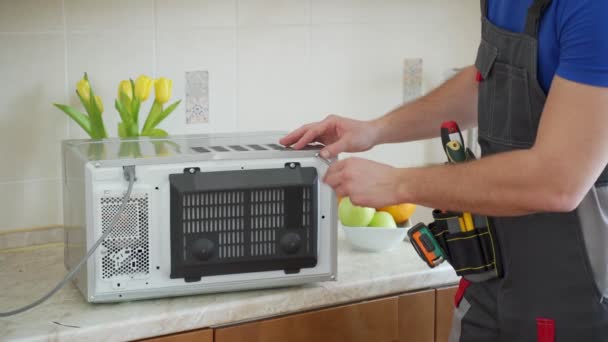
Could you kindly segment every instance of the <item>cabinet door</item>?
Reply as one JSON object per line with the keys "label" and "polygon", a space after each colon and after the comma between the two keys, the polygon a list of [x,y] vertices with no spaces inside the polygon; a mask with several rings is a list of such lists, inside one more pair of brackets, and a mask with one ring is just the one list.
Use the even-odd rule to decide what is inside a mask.
{"label": "cabinet door", "polygon": [[436,342],[447,342],[451,328],[454,308],[454,297],[458,287],[450,287],[448,288],[438,289],[436,293],[436,305],[435,334]]}
{"label": "cabinet door", "polygon": [[398,304],[397,297],[391,297],[382,299],[320,310],[273,319],[243,324],[230,327],[215,329],[215,342],[285,342],[336,341],[367,342],[371,341],[380,342],[389,342],[398,341],[397,308]]}
{"label": "cabinet door", "polygon": [[143,340],[143,342],[213,342],[213,330],[209,329],[204,329],[202,330],[198,330],[181,333],[169,335]]}
{"label": "cabinet door", "polygon": [[435,289],[431,290],[402,295],[398,297],[398,310],[399,342],[431,342],[435,341]]}

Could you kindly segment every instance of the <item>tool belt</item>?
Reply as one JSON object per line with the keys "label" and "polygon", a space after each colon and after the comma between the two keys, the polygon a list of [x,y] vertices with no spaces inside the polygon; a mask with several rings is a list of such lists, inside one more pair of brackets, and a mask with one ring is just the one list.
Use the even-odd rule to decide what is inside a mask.
{"label": "tool belt", "polygon": [[445,258],[452,266],[458,275],[463,276],[469,280],[475,282],[485,281],[489,279],[502,277],[502,267],[498,251],[497,236],[487,216],[472,215],[474,229],[462,231],[463,213],[445,212],[435,209],[433,213],[434,221],[428,227],[443,252]]}
{"label": "tool belt", "polygon": [[[472,282],[479,282],[495,278],[501,278],[503,272],[497,240],[497,236],[490,219],[485,216],[476,215],[466,212],[461,213],[444,211],[437,209],[432,212],[434,220],[428,227],[420,223],[409,230],[408,235],[413,246],[421,258],[432,268],[447,260],[455,270],[457,274]],[[475,159],[474,154],[466,147],[459,127],[456,122],[446,121],[441,126],[440,134],[445,152],[449,163],[457,163],[470,161]]]}

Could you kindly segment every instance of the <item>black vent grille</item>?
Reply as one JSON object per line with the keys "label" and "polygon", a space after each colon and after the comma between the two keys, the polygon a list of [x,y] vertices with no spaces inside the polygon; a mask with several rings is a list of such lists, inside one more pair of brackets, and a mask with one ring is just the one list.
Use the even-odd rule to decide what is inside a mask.
{"label": "black vent grille", "polygon": [[171,230],[172,278],[184,278],[188,281],[195,281],[206,275],[240,273],[282,269],[288,272],[295,272],[302,268],[316,266],[316,203],[314,202],[317,177],[315,168],[297,168],[211,172],[203,172],[176,174],[170,176],[171,190]]}

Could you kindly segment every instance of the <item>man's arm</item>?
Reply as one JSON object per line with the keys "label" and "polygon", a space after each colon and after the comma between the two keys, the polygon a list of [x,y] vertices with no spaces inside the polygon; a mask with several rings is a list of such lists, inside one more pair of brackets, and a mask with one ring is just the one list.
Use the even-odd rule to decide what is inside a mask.
{"label": "man's arm", "polygon": [[468,67],[430,93],[410,103],[405,104],[378,119],[370,121],[360,121],[332,115],[321,121],[305,125],[292,132],[280,140],[281,144],[299,149],[314,141],[320,142],[327,145],[320,153],[326,158],[333,157],[342,152],[358,152],[367,150],[378,144],[387,143],[419,140],[438,136],[441,123],[447,120],[457,120],[463,129],[475,125],[477,110],[477,92],[478,85],[475,79],[475,67]]}
{"label": "man's arm", "polygon": [[477,114],[478,84],[475,78],[477,70],[473,65],[466,68],[437,88],[428,94],[412,102],[403,105],[373,122],[381,127],[378,144],[411,141],[438,137],[440,124],[449,120],[457,121],[460,127],[464,129],[476,126]]}
{"label": "man's arm", "polygon": [[410,169],[396,169],[389,166],[360,159],[343,160],[333,164],[327,172],[325,180],[342,196],[348,195],[355,204],[378,207],[393,203],[406,202],[418,203],[428,207],[459,211],[470,211],[480,214],[499,216],[512,216],[540,212],[561,212],[574,210],[608,163],[608,89],[580,84],[555,76],[543,113],[535,145],[531,149],[504,153],[462,164]]}

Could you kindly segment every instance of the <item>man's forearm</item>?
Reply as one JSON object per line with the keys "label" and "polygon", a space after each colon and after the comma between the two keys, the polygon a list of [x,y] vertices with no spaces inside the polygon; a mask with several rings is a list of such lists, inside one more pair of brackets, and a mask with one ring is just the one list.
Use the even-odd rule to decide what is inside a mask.
{"label": "man's forearm", "polygon": [[404,202],[418,203],[431,208],[439,208],[452,211],[469,211],[479,214],[497,216],[509,216],[522,215],[539,212],[571,211],[579,199],[573,199],[569,191],[564,190],[563,182],[560,177],[547,175],[547,165],[531,150],[523,150],[492,156],[467,163],[400,170],[399,195]]}
{"label": "man's forearm", "polygon": [[443,121],[456,120],[463,129],[476,125],[477,107],[477,83],[475,79],[475,68],[471,66],[466,68],[439,87],[428,94],[410,103],[405,104],[376,120],[372,122],[379,127],[380,131],[378,144],[420,140],[435,137],[439,134],[438,128]]}

